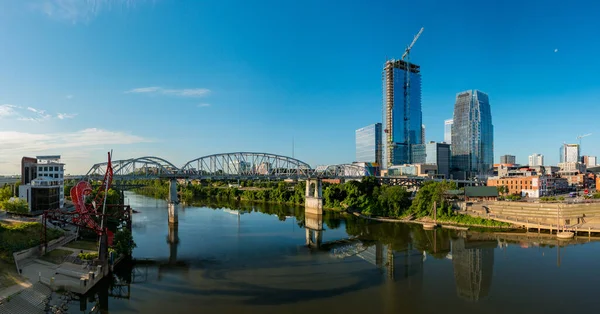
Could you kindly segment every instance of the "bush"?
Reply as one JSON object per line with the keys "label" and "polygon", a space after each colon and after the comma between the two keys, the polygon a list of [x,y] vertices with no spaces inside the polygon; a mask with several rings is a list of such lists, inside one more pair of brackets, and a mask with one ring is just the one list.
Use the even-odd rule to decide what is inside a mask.
{"label": "bush", "polygon": [[85,253],[80,253],[78,254],[78,258],[82,260],[93,260],[98,258],[98,253],[96,252],[83,252]]}
{"label": "bush", "polygon": [[11,198],[11,199],[0,202],[0,208],[2,208],[8,212],[13,213],[21,214],[25,214],[29,213],[29,206],[27,202],[27,201],[21,199],[15,198]]}

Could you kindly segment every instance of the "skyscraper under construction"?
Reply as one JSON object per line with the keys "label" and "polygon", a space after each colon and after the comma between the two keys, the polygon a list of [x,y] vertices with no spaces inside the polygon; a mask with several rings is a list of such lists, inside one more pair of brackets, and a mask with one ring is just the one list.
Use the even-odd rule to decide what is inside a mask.
{"label": "skyscraper under construction", "polygon": [[410,145],[415,144],[421,144],[422,124],[421,95],[421,81],[420,66],[401,60],[392,60],[386,61],[383,71],[383,126],[384,130],[383,137],[383,163],[382,168],[387,168],[393,165],[410,163]]}

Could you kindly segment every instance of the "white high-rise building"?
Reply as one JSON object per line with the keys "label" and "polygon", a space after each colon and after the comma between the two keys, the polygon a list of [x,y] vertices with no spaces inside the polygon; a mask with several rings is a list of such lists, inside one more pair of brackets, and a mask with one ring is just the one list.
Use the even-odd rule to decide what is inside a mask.
{"label": "white high-rise building", "polygon": [[529,160],[528,165],[533,167],[534,166],[543,166],[544,164],[544,157],[542,154],[538,154],[536,153],[534,154],[529,156]]}
{"label": "white high-rise building", "polygon": [[560,163],[565,163],[569,162],[575,163],[580,162],[580,156],[579,145],[577,144],[563,144],[560,149]]}
{"label": "white high-rise building", "polygon": [[451,144],[452,140],[452,133],[453,119],[448,119],[444,121],[444,142],[448,144]]}

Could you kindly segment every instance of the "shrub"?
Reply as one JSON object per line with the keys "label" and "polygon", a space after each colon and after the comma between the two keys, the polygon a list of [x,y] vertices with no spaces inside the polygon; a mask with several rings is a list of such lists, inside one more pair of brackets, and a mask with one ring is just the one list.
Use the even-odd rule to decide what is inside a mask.
{"label": "shrub", "polygon": [[80,253],[78,254],[78,258],[82,260],[93,260],[99,257],[97,252],[83,252],[85,253]]}
{"label": "shrub", "polygon": [[0,202],[0,208],[2,208],[8,212],[13,213],[24,214],[29,213],[29,206],[27,202],[27,201],[21,199],[15,198],[11,198],[11,199]]}

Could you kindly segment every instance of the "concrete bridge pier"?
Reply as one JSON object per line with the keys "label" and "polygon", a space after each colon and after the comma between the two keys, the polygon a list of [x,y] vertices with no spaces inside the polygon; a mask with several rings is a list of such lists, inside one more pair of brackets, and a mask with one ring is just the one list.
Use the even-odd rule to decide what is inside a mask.
{"label": "concrete bridge pier", "polygon": [[177,208],[175,203],[171,202],[169,202],[168,205],[168,220],[169,226],[178,224],[178,213]]}
{"label": "concrete bridge pier", "polygon": [[323,213],[322,183],[322,179],[307,179],[306,182],[305,205],[305,213],[307,214],[312,213],[310,214],[322,215]]}
{"label": "concrete bridge pier", "polygon": [[179,203],[178,191],[177,180],[175,179],[170,179],[169,184],[169,196],[168,201],[171,203]]}

